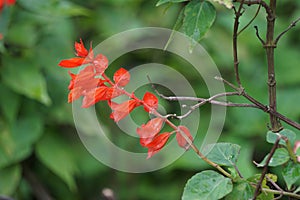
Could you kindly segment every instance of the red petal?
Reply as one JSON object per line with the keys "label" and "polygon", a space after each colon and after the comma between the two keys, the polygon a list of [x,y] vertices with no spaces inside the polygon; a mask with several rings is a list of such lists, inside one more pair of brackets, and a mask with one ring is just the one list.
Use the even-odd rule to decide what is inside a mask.
{"label": "red petal", "polygon": [[77,75],[72,73],[70,71],[68,72],[71,78],[70,83],[68,87],[69,90],[72,90],[74,87],[75,80]]}
{"label": "red petal", "polygon": [[70,103],[76,100],[81,96],[82,96],[82,92],[83,92],[81,88],[79,87],[75,88],[74,88],[69,92],[68,99],[68,103]]}
{"label": "red petal", "polygon": [[98,54],[93,61],[93,63],[95,67],[96,72],[101,75],[105,71],[108,66],[108,60],[104,55],[100,54]]}
{"label": "red petal", "polygon": [[6,0],[6,4],[8,5],[12,5],[16,3],[16,0]]}
{"label": "red petal", "polygon": [[82,107],[85,108],[89,107],[93,105],[99,101],[104,100],[108,100],[104,98],[105,94],[108,89],[108,87],[100,87],[98,88],[97,88],[88,92],[84,97],[82,103]]}
{"label": "red petal", "polygon": [[130,74],[126,69],[122,68],[120,68],[120,69],[116,71],[113,78],[115,82],[118,86],[123,87],[129,83],[130,79]]}
{"label": "red petal", "polygon": [[59,66],[67,68],[73,68],[81,66],[83,63],[84,65],[84,62],[85,58],[72,58],[70,59],[62,60],[59,64]]}
{"label": "red petal", "polygon": [[137,128],[137,133],[140,137],[140,142],[142,146],[145,146],[150,143],[153,139],[153,137],[157,135],[161,129],[163,125],[164,119],[162,118],[154,118],[147,122],[147,124],[143,124],[140,128]]}
{"label": "red petal", "polygon": [[153,94],[149,92],[146,92],[143,98],[143,100],[146,105],[144,105],[144,109],[148,112],[149,112],[153,109],[156,110],[158,106],[158,101],[157,97]]}
{"label": "red petal", "polygon": [[148,149],[148,155],[147,159],[151,158],[151,157],[162,149],[165,145],[169,138],[171,134],[172,133],[166,132],[161,134],[160,134],[154,137],[153,141],[147,145]]}
{"label": "red petal", "polygon": [[193,138],[188,128],[184,126],[178,126],[178,129],[182,131],[180,132],[176,132],[176,139],[178,143],[179,146],[187,150],[188,150],[190,146],[188,142],[187,142],[185,138],[182,134],[186,134],[184,135],[192,141],[193,141]]}
{"label": "red petal", "polygon": [[131,111],[138,106],[139,106],[139,104],[136,100],[132,99],[130,100],[129,100],[120,104],[111,104],[111,109],[112,107],[113,111],[111,115],[111,118],[114,119],[115,122],[117,122],[121,120],[127,116]]}
{"label": "red petal", "polygon": [[80,39],[80,43],[75,42],[75,45],[76,55],[80,57],[85,57],[87,56],[89,52],[88,51],[84,46],[82,39]]}

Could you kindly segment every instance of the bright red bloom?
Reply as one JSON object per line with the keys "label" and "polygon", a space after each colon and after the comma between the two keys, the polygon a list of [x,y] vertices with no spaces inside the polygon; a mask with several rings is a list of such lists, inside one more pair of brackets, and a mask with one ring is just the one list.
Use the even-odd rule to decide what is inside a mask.
{"label": "bright red bloom", "polygon": [[137,133],[140,137],[140,144],[145,147],[147,146],[147,144],[151,143],[154,137],[158,134],[161,129],[163,125],[164,119],[162,118],[154,118],[147,122],[147,124],[143,124],[141,127],[137,128]]}
{"label": "bright red bloom", "polygon": [[95,66],[95,70],[97,74],[102,75],[107,68],[108,66],[108,62],[109,64],[107,57],[102,54],[98,54],[93,60],[93,65]]}
{"label": "bright red bloom", "polygon": [[130,99],[132,100],[129,100],[120,104],[115,103],[111,103],[110,105],[113,111],[110,116],[116,123],[124,118],[138,106],[140,105],[140,103],[134,99]]}
{"label": "bright red bloom", "polygon": [[7,6],[14,5],[16,2],[16,0],[0,0],[0,12],[6,4],[7,5],[9,5]]}
{"label": "bright red bloom", "polygon": [[143,98],[143,100],[146,105],[144,105],[144,109],[148,112],[150,112],[152,109],[155,110],[158,108],[158,101],[157,97],[153,94],[149,92],[146,92]]}
{"label": "bright red bloom", "polygon": [[75,46],[74,44],[76,52],[76,56],[81,57],[87,57],[89,53],[88,51],[84,46],[82,39],[80,39],[80,43],[76,42],[75,41]]}
{"label": "bright red bloom", "polygon": [[176,132],[176,139],[178,143],[179,146],[187,150],[188,150],[190,146],[189,144],[183,135],[183,134],[192,141],[193,141],[193,138],[188,128],[184,126],[178,126],[179,131]]}
{"label": "bright red bloom", "polygon": [[81,66],[81,65],[89,63],[88,61],[85,61],[85,58],[76,58],[78,57],[69,59],[62,60],[59,64],[59,66],[67,68],[73,68]]}
{"label": "bright red bloom", "polygon": [[151,158],[152,156],[158,152],[164,147],[168,140],[171,134],[172,133],[166,132],[164,133],[162,133],[154,137],[151,143],[147,144],[146,146],[148,149],[148,154],[147,159]]}
{"label": "bright red bloom", "polygon": [[91,90],[85,94],[85,97],[83,98],[82,107],[85,108],[89,107],[100,101],[109,100],[110,100],[121,95],[122,95],[122,91],[116,88],[112,88],[105,86],[101,86]]}
{"label": "bright red bloom", "polygon": [[115,84],[121,87],[123,87],[127,85],[129,83],[130,79],[130,74],[126,69],[122,68],[120,68],[120,69],[116,71],[113,78],[115,82]]}

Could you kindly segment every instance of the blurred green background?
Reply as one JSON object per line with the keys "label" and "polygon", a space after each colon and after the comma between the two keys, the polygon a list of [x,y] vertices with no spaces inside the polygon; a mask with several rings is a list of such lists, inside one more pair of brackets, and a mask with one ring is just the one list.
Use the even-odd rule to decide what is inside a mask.
{"label": "blurred green background", "polygon": [[[111,188],[118,199],[143,200],[180,199],[185,183],[193,174],[209,167],[205,164],[191,151],[169,166],[156,172],[137,174],[119,172],[100,163],[89,154],[79,139],[73,122],[72,105],[67,103],[67,99],[69,76],[66,70],[57,66],[60,60],[74,56],[73,42],[82,38],[88,46],[89,40],[96,44],[117,33],[133,28],[153,26],[172,28],[180,9],[180,5],[155,7],[155,0],[29,0],[17,0],[16,5],[4,8],[0,14],[0,31],[4,37],[0,42],[1,63],[0,68],[0,194],[10,196],[16,199],[46,199],[47,194],[56,199],[102,199],[101,195],[103,188]],[[267,131],[268,115],[258,110],[241,108],[229,108],[227,112],[226,124],[219,140],[239,144],[242,148],[238,166],[245,177],[257,173],[252,160],[259,162],[269,150],[271,146],[265,142],[265,135]],[[276,51],[276,65],[278,93],[278,108],[280,112],[295,120],[300,122],[300,67],[299,63],[300,49],[300,31],[299,25],[282,38]],[[239,37],[239,47],[241,79],[247,92],[267,105],[266,63],[264,51],[256,37],[253,25],[258,25],[261,36],[265,35],[265,15],[262,11],[251,26]],[[217,11],[216,23],[201,42],[213,59],[226,79],[233,80],[233,69],[231,47],[231,38],[234,12],[216,4]],[[173,67],[184,74],[194,87],[198,96],[207,97],[206,87],[199,87],[200,80],[185,70],[185,62],[173,56],[164,56],[163,52],[142,51],[127,54],[111,64],[111,73],[121,66],[133,66],[153,61],[153,54],[159,54],[159,60],[154,60]],[[287,0],[278,2],[277,33],[285,29],[292,20],[300,16],[300,1]],[[202,107],[199,134],[206,129],[210,118],[210,105]],[[250,8],[246,7],[246,11],[241,21],[241,26],[245,25],[256,12],[257,7]],[[139,147],[137,140],[123,136],[121,140],[113,141],[122,146],[135,145]],[[111,120],[106,119],[107,128],[119,137],[120,131]],[[110,116],[106,105],[97,105],[101,116]],[[229,100],[236,102],[246,102],[242,99],[234,97]],[[176,112],[177,104],[173,107],[169,106],[170,112]]]}

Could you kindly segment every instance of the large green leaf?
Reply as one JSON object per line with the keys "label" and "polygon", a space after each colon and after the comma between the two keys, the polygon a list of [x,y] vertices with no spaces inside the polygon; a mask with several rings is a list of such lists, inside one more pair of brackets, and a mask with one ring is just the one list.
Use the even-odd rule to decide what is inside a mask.
{"label": "large green leaf", "polygon": [[222,4],[226,6],[227,8],[231,9],[233,6],[233,1],[231,0],[212,0],[220,4]]}
{"label": "large green leaf", "polygon": [[216,15],[216,11],[214,7],[210,2],[206,1],[193,0],[187,5],[186,5],[184,13],[185,16],[183,22],[183,30],[186,35],[190,37],[191,37],[191,46],[190,50],[192,50],[196,43],[200,41],[212,25],[215,19]]}
{"label": "large green leaf", "polygon": [[26,58],[20,59],[7,56],[3,58],[3,67],[1,77],[6,85],[16,92],[24,95],[30,98],[37,100],[46,105],[51,105],[51,100],[48,95],[47,91],[46,82],[36,63],[35,62],[34,58]]}
{"label": "large green leaf", "polygon": [[227,166],[235,166],[235,164],[237,161],[239,154],[240,150],[240,146],[235,144],[227,143],[218,143],[214,144],[208,145],[205,147],[204,153],[206,151],[209,151],[207,158],[216,163],[217,164]]}
{"label": "large green leaf", "polygon": [[17,94],[7,87],[1,83],[0,84],[1,97],[0,100],[0,107],[4,116],[6,117],[6,121],[7,120],[11,123],[16,120],[17,113],[19,109],[20,105],[20,95]]}
{"label": "large green leaf", "polygon": [[0,170],[0,194],[3,195],[10,195],[14,194],[17,187],[20,181],[21,177],[21,169],[19,165],[14,165]]}
{"label": "large green leaf", "polygon": [[216,172],[211,170],[207,170],[202,172],[195,175],[189,180],[188,181],[184,189],[182,200],[215,200],[223,198],[225,196],[232,191],[232,183],[230,179],[223,176]]}
{"label": "large green leaf", "polygon": [[299,163],[295,163],[291,161],[283,168],[282,173],[283,177],[286,183],[288,189],[290,190],[292,185],[295,183],[300,179],[300,165]]}
{"label": "large green leaf", "polygon": [[159,0],[156,5],[157,6],[159,6],[166,3],[177,3],[187,1],[189,0]]}
{"label": "large green leaf", "polygon": [[32,115],[21,118],[14,123],[11,127],[12,128],[6,127],[0,131],[0,169],[10,164],[20,161],[29,156],[32,150],[32,146],[39,138],[43,132],[43,123],[41,118],[37,116],[32,114]]}
{"label": "large green leaf", "polygon": [[233,190],[230,194],[226,196],[225,200],[247,200],[252,198],[254,194],[254,189],[249,183],[244,181],[245,182],[239,182],[241,183],[234,184]]}
{"label": "large green leaf", "polygon": [[[288,129],[284,129],[277,134],[272,132],[273,131],[268,131],[267,134],[266,138],[267,142],[274,144],[279,136],[280,135],[287,137],[289,141],[290,141],[292,145],[293,144],[296,138],[296,134],[292,131]],[[287,146],[286,145],[286,143],[282,138],[279,143],[279,144]]]}
{"label": "large green leaf", "polygon": [[76,186],[74,176],[77,170],[76,162],[73,156],[73,152],[66,142],[60,137],[59,137],[54,134],[48,133],[38,142],[36,148],[36,152],[38,159],[54,173],[59,177],[68,185],[71,190],[75,190]]}
{"label": "large green leaf", "polygon": [[[289,161],[290,157],[288,151],[284,148],[277,148],[270,161],[268,166],[272,166],[273,167],[281,165]],[[262,162],[256,166],[260,167],[264,167],[266,163],[267,159],[269,155],[270,154],[266,155]]]}

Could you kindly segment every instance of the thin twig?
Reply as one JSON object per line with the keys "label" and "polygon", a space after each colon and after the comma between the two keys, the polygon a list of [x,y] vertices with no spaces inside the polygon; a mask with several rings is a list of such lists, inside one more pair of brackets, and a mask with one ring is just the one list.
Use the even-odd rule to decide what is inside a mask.
{"label": "thin twig", "polygon": [[261,6],[261,4],[259,4],[258,8],[255,14],[252,19],[248,22],[249,23],[245,25],[237,34],[238,35],[239,35],[247,28],[248,28],[251,23],[255,20],[259,13]]}
{"label": "thin twig", "polygon": [[253,200],[257,200],[256,199],[260,192],[261,191],[262,183],[268,170],[268,166],[271,160],[271,159],[275,152],[278,147],[279,142],[281,138],[281,136],[279,136],[276,140],[272,148],[264,166],[262,174],[258,183],[256,187],[254,195]]}
{"label": "thin twig", "polygon": [[254,27],[256,31],[256,35],[257,37],[264,46],[266,43],[261,37],[259,33],[258,26],[254,26]]}
{"label": "thin twig", "polygon": [[238,35],[239,19],[242,15],[242,11],[243,5],[245,0],[241,0],[238,10],[235,9],[235,6],[234,8],[234,12],[235,16],[233,32],[233,49],[234,67],[235,77],[238,84],[239,88],[242,88],[242,86],[239,73],[239,65],[238,54],[237,41]]}
{"label": "thin twig", "polygon": [[266,176],[265,176],[268,181],[279,191],[281,192],[279,196],[273,199],[274,200],[282,199],[280,198],[283,196],[283,192],[284,190],[279,187],[267,174]]}
{"label": "thin twig", "polygon": [[242,91],[237,87],[228,81],[226,80],[221,77],[215,77],[215,79],[221,81],[229,86],[233,89],[241,93],[239,94],[242,96],[243,96],[255,105],[261,110],[267,113],[275,115],[276,117],[297,129],[300,130],[300,124],[292,120],[281,114],[276,111],[273,110],[269,107],[265,105],[264,105],[260,102],[245,92],[244,90]]}
{"label": "thin twig", "polygon": [[287,28],[288,29],[286,29],[277,36],[274,42],[275,44],[276,45],[282,36],[285,34],[291,29],[296,26],[296,25],[300,20],[300,16],[299,18],[293,21]]}
{"label": "thin twig", "polygon": [[[272,13],[270,8],[269,6],[265,1],[261,0],[245,0],[244,3],[245,4],[249,6],[252,5],[260,5],[265,8],[265,9],[268,14]],[[232,2],[241,2],[244,0],[235,0]]]}

